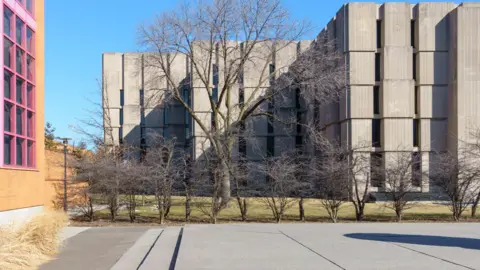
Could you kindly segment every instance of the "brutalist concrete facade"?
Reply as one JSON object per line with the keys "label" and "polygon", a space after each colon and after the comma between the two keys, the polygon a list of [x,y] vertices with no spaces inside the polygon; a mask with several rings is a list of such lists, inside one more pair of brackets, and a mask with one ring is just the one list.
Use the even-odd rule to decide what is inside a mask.
{"label": "brutalist concrete facade", "polygon": [[[412,158],[421,159],[421,171],[428,172],[436,151],[457,151],[462,141],[471,140],[472,128],[480,127],[480,31],[480,3],[463,3],[459,5],[446,2],[413,4],[407,3],[353,3],[345,4],[323,30],[345,56],[348,86],[345,97],[338,101],[321,106],[317,112],[305,112],[310,120],[315,116],[328,137],[360,149],[358,155],[385,160],[400,152],[412,152]],[[106,98],[113,128],[113,143],[150,144],[142,139],[147,132],[152,131],[168,136],[175,136],[182,145],[190,147],[197,158],[208,144],[203,133],[180,105],[163,105],[161,100],[145,103],[152,89],[156,91],[168,88],[166,81],[151,79],[152,74],[159,71],[144,69],[142,53],[104,53],[103,59],[104,86],[108,93]],[[311,150],[301,130],[274,125],[273,129],[268,127],[267,118],[246,124],[255,131],[255,143],[246,146],[247,158],[254,160],[259,159],[267,150],[267,145],[274,144],[276,156],[284,149],[298,146],[299,141],[306,145],[305,150]],[[179,57],[173,64],[171,69],[180,79],[191,78],[190,88],[185,94],[194,109],[208,127],[211,123],[208,97],[201,84],[197,84],[187,59]],[[295,60],[296,56],[308,47],[312,41],[301,41],[286,47],[275,55],[271,63],[274,67],[287,66]],[[260,73],[256,69],[261,63],[250,63],[245,67],[243,82],[231,93],[236,102],[241,87],[245,100],[249,97],[251,88],[258,84]],[[425,176],[416,183],[416,190],[423,194],[438,194]],[[285,110],[306,111],[307,105],[296,106],[293,96],[291,104],[285,103]],[[382,185],[373,185],[372,190],[381,192]],[[270,86],[266,79],[265,90]]]}

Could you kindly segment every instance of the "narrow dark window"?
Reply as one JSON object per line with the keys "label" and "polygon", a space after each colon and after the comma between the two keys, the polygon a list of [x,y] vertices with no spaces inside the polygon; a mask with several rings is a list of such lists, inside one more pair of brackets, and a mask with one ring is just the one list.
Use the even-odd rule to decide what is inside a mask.
{"label": "narrow dark window", "polygon": [[420,87],[416,86],[414,92],[414,113],[417,114],[419,113],[419,88]]}
{"label": "narrow dark window", "polygon": [[301,136],[296,136],[296,140],[295,144],[297,149],[301,148],[303,143],[303,137]]}
{"label": "narrow dark window", "polygon": [[123,144],[123,129],[121,126],[119,129],[119,144]]}
{"label": "narrow dark window", "polygon": [[297,123],[296,128],[297,134],[301,134],[302,132],[303,117],[303,113],[301,112],[297,112]]}
{"label": "narrow dark window", "polygon": [[413,64],[413,80],[416,80],[417,78],[417,68],[416,61],[417,63],[416,54],[417,53],[413,53],[413,62],[412,60]]}
{"label": "narrow dark window", "polygon": [[373,100],[374,104],[373,108],[374,112],[372,113],[376,114],[380,114],[380,100],[379,93],[380,91],[379,86],[374,86]]}
{"label": "narrow dark window", "polygon": [[373,119],[372,122],[372,146],[375,147],[381,147],[381,120],[379,119]]}
{"label": "narrow dark window", "polygon": [[419,136],[420,132],[420,121],[418,119],[414,119],[413,122],[413,146],[418,148],[420,140]]}
{"label": "narrow dark window", "polygon": [[301,100],[300,93],[300,89],[298,88],[296,88],[295,93],[295,105],[297,109],[300,109],[301,107],[300,98]]}
{"label": "narrow dark window", "polygon": [[245,124],[246,123],[242,122],[240,124],[240,129],[239,146],[239,153],[242,158],[244,158],[246,155],[246,141],[243,135],[245,130]]}
{"label": "narrow dark window", "polygon": [[421,163],[421,154],[418,152],[413,152],[412,155],[412,185],[416,187],[420,187],[421,185],[422,180]]}
{"label": "narrow dark window", "polygon": [[124,106],[124,90],[120,90],[120,106]]}
{"label": "narrow dark window", "polygon": [[380,81],[381,79],[381,57],[380,53],[376,53],[375,56],[375,81]]}
{"label": "narrow dark window", "polygon": [[239,104],[242,105],[244,104],[244,89],[242,86],[239,90]]}
{"label": "narrow dark window", "polygon": [[411,20],[411,28],[410,26],[411,30],[410,30],[411,32],[411,45],[414,49],[415,47],[415,20]]}
{"label": "narrow dark window", "polygon": [[376,32],[377,44],[377,48],[381,48],[382,42],[382,34],[381,36],[382,30],[382,22],[381,20],[377,20],[376,25]]}
{"label": "narrow dark window", "polygon": [[119,124],[122,125],[123,125],[123,121],[124,123],[123,118],[124,112],[123,114],[123,109],[120,109],[119,112]]}
{"label": "narrow dark window", "polygon": [[383,178],[382,167],[383,157],[382,153],[374,152],[376,153],[371,153],[371,158],[370,162],[371,162],[370,166],[371,184],[374,187],[382,187],[383,185]]}
{"label": "narrow dark window", "polygon": [[144,89],[140,90],[140,106],[144,106],[144,90],[142,90]]}
{"label": "narrow dark window", "polygon": [[274,137],[272,136],[268,136],[267,139],[267,156],[270,157],[274,156]]}
{"label": "narrow dark window", "polygon": [[269,134],[274,132],[273,122],[274,120],[272,116],[269,116],[267,119],[267,131]]}
{"label": "narrow dark window", "polygon": [[215,104],[218,102],[218,87],[214,87],[212,90],[212,99]]}

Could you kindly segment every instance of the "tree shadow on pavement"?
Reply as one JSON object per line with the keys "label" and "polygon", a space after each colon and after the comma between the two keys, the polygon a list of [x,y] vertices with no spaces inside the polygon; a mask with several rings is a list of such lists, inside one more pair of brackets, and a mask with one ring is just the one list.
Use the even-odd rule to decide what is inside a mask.
{"label": "tree shadow on pavement", "polygon": [[346,234],[343,236],[355,239],[398,243],[411,244],[432,246],[451,247],[456,247],[468,249],[480,250],[480,239],[471,238],[453,237],[444,236],[422,235],[394,234],[384,233],[353,233],[349,234]]}

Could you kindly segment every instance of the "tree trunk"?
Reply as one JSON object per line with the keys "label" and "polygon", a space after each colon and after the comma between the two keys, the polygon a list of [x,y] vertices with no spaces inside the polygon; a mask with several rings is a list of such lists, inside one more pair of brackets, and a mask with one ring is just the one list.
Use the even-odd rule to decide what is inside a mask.
{"label": "tree trunk", "polygon": [[171,197],[169,196],[165,198],[164,203],[165,210],[164,213],[164,217],[167,218],[170,212],[171,206]]}
{"label": "tree trunk", "polygon": [[304,204],[303,205],[304,201],[304,199],[302,196],[299,201],[299,215],[300,221],[305,221],[305,217]]}
{"label": "tree trunk", "polygon": [[475,218],[476,215],[476,211],[480,200],[480,193],[478,193],[475,199],[471,209],[471,217],[474,218]]}
{"label": "tree trunk", "polygon": [[242,221],[246,221],[247,217],[247,202],[245,198],[243,198],[243,199],[237,196],[237,202],[240,210],[241,216]]}
{"label": "tree trunk", "polygon": [[189,194],[187,193],[186,197],[185,206],[185,222],[188,223],[190,222],[191,212],[191,198]]}
{"label": "tree trunk", "polygon": [[229,167],[226,160],[222,160],[219,164],[220,164],[219,173],[220,180],[220,184],[219,197],[221,199],[220,208],[222,209],[226,207],[231,196],[230,175]]}
{"label": "tree trunk", "polygon": [[364,205],[359,205],[356,209],[356,220],[358,221],[362,221],[364,218]]}
{"label": "tree trunk", "polygon": [[278,213],[276,218],[276,222],[279,223],[281,223],[283,215],[282,213]]}
{"label": "tree trunk", "polygon": [[164,224],[165,215],[164,212],[163,207],[162,207],[161,211],[159,207],[159,224]]}

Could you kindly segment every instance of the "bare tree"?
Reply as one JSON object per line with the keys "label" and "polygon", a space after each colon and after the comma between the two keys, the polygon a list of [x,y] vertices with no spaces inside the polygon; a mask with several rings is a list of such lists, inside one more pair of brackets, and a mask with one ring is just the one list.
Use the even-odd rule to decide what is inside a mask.
{"label": "bare tree", "polygon": [[435,154],[435,162],[432,162],[434,167],[429,173],[432,182],[443,190],[450,201],[450,205],[449,206],[455,221],[459,221],[462,214],[474,200],[479,191],[480,177],[480,171],[478,167],[478,159],[471,155],[468,150],[463,149],[459,149],[457,153],[452,153],[448,152]]}
{"label": "bare tree", "polygon": [[[179,181],[184,178],[185,168],[184,153],[175,146],[176,140],[174,139],[166,139],[158,135],[150,134],[151,140],[153,144],[149,149],[145,158],[145,164],[148,169],[147,177],[146,181],[148,186],[147,189],[154,194],[159,216],[160,225],[164,223],[164,219],[168,216],[172,202],[172,196]],[[189,194],[186,194],[188,200]]]}
{"label": "bare tree", "polygon": [[[472,130],[470,133],[470,140],[468,141],[461,141],[466,145],[465,149],[471,157],[477,160],[480,159],[480,128],[476,127],[477,128],[472,128]],[[480,201],[480,189],[479,191],[475,196],[473,199],[472,203],[471,212],[471,216],[472,218],[476,216],[477,209]]]}
{"label": "bare tree", "polygon": [[376,173],[384,175],[384,191],[390,201],[386,206],[396,212],[396,221],[401,221],[403,216],[404,211],[410,208],[414,205],[413,202],[412,192],[420,188],[422,180],[421,160],[417,153],[408,152],[400,148],[396,152],[388,154],[385,158],[385,162],[384,166],[376,167],[377,172]]}
{"label": "bare tree", "polygon": [[[138,204],[137,197],[145,193],[146,184],[145,181],[146,180],[145,175],[149,172],[151,168],[144,166],[144,164],[139,161],[137,155],[133,154],[133,156],[128,156],[124,158],[120,168],[118,168],[119,175],[118,178],[120,182],[120,191],[122,195],[123,203],[126,205],[131,223],[136,221],[137,213],[136,214]],[[139,151],[132,151],[133,149],[129,151],[134,153]]]}
{"label": "bare tree", "polygon": [[[208,142],[210,150],[208,166],[210,171],[214,173],[213,180],[218,182],[213,185],[214,205],[221,210],[226,206],[231,196],[232,177],[234,168],[233,147],[242,124],[255,117],[263,117],[271,115],[265,110],[263,105],[297,87],[302,89],[302,95],[306,98],[320,102],[331,99],[343,88],[345,81],[342,54],[325,50],[320,52],[323,42],[319,42],[295,61],[295,55],[290,61],[276,62],[275,57],[279,52],[291,46],[311,28],[308,23],[293,20],[277,0],[249,0],[243,1],[217,0],[210,3],[200,2],[180,6],[176,9],[157,16],[151,23],[139,27],[139,43],[149,53],[145,55],[145,66],[157,70],[158,81],[165,81],[168,94],[161,90],[162,102],[168,102],[168,97],[182,104]],[[211,115],[211,120],[205,121],[203,114],[197,112],[194,107],[183,99],[183,91],[185,87],[194,88],[195,94],[204,96]],[[186,78],[179,78],[171,68],[178,62],[188,62],[190,69]],[[244,90],[243,101],[239,103],[238,99],[240,89]],[[276,78],[276,83],[269,83]]]}
{"label": "bare tree", "polygon": [[262,162],[252,162],[251,164],[252,170],[266,177],[266,181],[259,181],[253,185],[260,192],[261,196],[259,199],[264,203],[266,207],[270,209],[274,218],[277,223],[281,222],[287,210],[293,206],[299,200],[293,196],[296,190],[302,188],[302,184],[296,177],[298,174],[298,165],[295,153],[285,151],[280,156],[274,157],[268,157]]}

